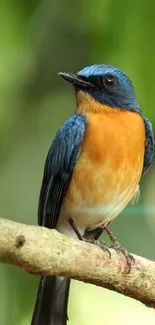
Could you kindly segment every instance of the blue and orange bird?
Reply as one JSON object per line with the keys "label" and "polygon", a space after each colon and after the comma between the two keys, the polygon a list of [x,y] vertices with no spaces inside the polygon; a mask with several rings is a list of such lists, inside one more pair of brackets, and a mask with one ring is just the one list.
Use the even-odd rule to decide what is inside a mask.
{"label": "blue and orange bird", "polygon": [[[76,74],[70,73],[58,73],[62,77],[74,86],[76,92],[77,110],[64,124],[58,131],[49,150],[46,161],[40,196],[38,214],[38,221],[40,225],[50,228],[56,228],[59,232],[72,237],[77,237],[93,239],[98,237],[105,227],[109,231],[107,225],[113,221],[125,207],[137,194],[139,190],[139,181],[148,169],[152,161],[154,148],[154,138],[151,123],[143,116],[137,101],[132,83],[124,72],[112,66],[104,65],[95,65],[85,68]],[[69,279],[54,277],[41,277],[36,304],[31,325],[67,325],[67,304],[69,289]],[[125,255],[128,263],[129,256]]]}

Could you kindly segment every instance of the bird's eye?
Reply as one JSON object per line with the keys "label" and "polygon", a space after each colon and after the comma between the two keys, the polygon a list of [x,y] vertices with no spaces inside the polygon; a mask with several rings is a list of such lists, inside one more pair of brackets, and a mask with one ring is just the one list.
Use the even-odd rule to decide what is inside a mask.
{"label": "bird's eye", "polygon": [[114,76],[110,74],[109,74],[105,76],[103,82],[105,87],[107,88],[111,88],[115,86],[116,84],[116,80]]}

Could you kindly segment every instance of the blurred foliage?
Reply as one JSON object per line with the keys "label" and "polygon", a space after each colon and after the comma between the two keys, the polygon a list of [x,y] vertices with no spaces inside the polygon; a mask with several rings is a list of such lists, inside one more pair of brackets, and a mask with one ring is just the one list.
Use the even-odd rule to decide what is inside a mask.
{"label": "blurred foliage", "polygon": [[[135,86],[138,99],[144,114],[151,120],[155,129],[154,91],[155,77],[155,68],[154,61],[155,53],[154,26],[155,3],[150,0],[121,1],[109,0],[95,1],[81,0],[77,2],[69,1],[32,0],[28,1],[20,0],[12,0],[1,3],[0,12],[0,96],[1,100],[0,113],[0,149],[1,153],[0,176],[0,215],[16,221],[33,224],[37,224],[37,205],[45,157],[50,144],[57,129],[63,122],[75,109],[75,103],[74,92],[56,75],[60,71],[76,71],[87,65],[95,63],[104,63],[116,65],[125,71],[131,78]],[[155,312],[136,301],[106,290],[74,281],[72,283],[69,306],[69,325],[104,324],[122,325],[131,323],[154,324]],[[136,207],[129,206],[113,224],[112,228],[121,242],[128,250],[155,260],[154,243],[155,239],[154,204],[155,167],[153,166],[141,182],[141,201]],[[38,278],[14,267],[1,265],[0,270],[1,287],[0,294],[0,325],[29,325],[36,295]]]}

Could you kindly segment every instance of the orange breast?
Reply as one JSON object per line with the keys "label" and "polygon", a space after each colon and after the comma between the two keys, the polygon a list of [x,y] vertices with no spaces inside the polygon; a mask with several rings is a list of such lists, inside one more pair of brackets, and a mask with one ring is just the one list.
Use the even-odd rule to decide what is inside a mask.
{"label": "orange breast", "polygon": [[143,166],[144,154],[145,132],[143,120],[139,114],[129,111],[124,111],[112,108],[102,107],[103,112],[99,114],[86,112],[88,123],[81,149],[80,157],[74,169],[72,178],[63,206],[62,212],[76,220],[75,223],[81,227],[92,229],[102,225],[116,217],[119,214],[132,198],[137,190],[137,186],[141,176]]}

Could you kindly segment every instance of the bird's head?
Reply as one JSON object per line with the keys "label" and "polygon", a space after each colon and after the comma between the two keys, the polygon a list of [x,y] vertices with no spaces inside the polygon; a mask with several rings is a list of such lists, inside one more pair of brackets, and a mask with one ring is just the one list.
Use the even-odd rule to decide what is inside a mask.
{"label": "bird's head", "polygon": [[70,73],[64,73],[60,72],[59,75],[69,82],[73,84],[76,90],[77,94],[82,92],[88,95],[96,101],[100,103],[109,107],[117,108],[125,110],[135,111],[141,113],[140,107],[139,107],[134,90],[132,83],[128,77],[124,72],[117,68],[109,65],[91,65],[93,66],[86,67],[80,71],[76,74]]}

